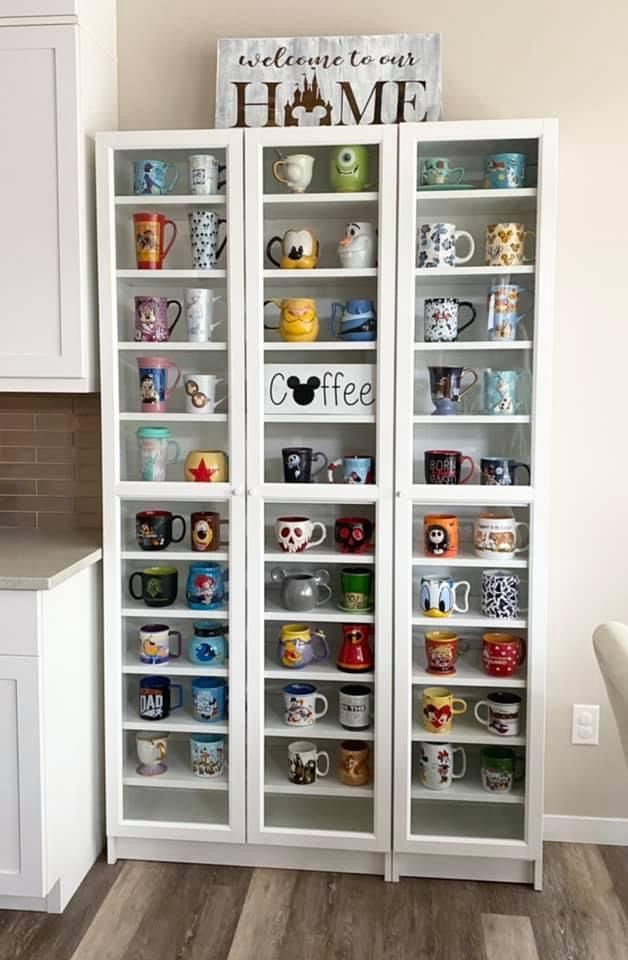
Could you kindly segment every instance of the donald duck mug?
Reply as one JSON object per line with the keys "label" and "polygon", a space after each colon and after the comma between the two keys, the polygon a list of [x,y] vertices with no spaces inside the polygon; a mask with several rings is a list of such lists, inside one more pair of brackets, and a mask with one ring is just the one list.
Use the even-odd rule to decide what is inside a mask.
{"label": "donald duck mug", "polygon": [[[420,605],[422,614],[427,617],[442,618],[450,616],[452,612],[464,613],[468,612],[469,604],[470,583],[466,581],[456,581],[451,577],[435,574],[423,576],[420,582]],[[459,587],[465,592],[461,605],[457,603],[456,594]]]}

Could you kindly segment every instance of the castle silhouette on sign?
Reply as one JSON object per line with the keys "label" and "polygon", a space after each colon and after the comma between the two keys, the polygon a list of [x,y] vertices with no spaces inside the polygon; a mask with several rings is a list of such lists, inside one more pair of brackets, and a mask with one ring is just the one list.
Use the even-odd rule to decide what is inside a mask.
{"label": "castle silhouette on sign", "polygon": [[307,74],[303,74],[303,88],[296,84],[293,99],[286,101],[284,108],[284,126],[299,126],[299,117],[294,115],[297,110],[301,110],[305,113],[318,116],[318,124],[311,124],[321,126],[332,126],[332,103],[324,100],[321,94],[315,71],[311,82],[308,82]]}

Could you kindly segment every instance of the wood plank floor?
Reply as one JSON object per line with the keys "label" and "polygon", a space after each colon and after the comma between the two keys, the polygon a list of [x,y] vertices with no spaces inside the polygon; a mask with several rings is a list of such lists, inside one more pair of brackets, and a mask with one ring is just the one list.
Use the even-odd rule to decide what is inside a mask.
{"label": "wood plank floor", "polygon": [[96,864],[62,916],[6,911],[0,913],[0,960],[628,960],[628,848],[545,844],[545,890],[538,894],[528,887],[504,884],[407,879],[388,885],[380,878],[335,874],[123,861],[110,868],[102,861]]}

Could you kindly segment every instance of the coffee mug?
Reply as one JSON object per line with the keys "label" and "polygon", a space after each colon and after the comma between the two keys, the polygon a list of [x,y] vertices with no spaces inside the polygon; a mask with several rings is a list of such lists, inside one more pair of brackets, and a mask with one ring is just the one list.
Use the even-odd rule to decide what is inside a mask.
{"label": "coffee mug", "polygon": [[[181,685],[172,683],[168,677],[156,676],[147,676],[140,679],[139,684],[139,701],[138,708],[141,719],[151,721],[156,721],[167,719],[171,712],[182,707],[183,703],[183,690]],[[172,694],[173,690],[178,690],[178,701],[175,705],[172,701]]]}
{"label": "coffee mug", "polygon": [[516,370],[484,370],[484,408],[486,414],[495,415],[511,415],[516,413],[522,404],[518,399],[518,385],[521,372]]}
{"label": "coffee mug", "polygon": [[424,158],[421,163],[420,182],[420,186],[426,186],[450,184],[458,184],[462,182],[464,175],[464,167],[459,167],[451,168],[449,159],[445,157]]}
{"label": "coffee mug", "polygon": [[345,145],[331,149],[329,174],[331,186],[338,192],[355,192],[362,191],[366,188],[369,178],[369,161],[367,148],[363,145]]}
{"label": "coffee mug", "polygon": [[481,459],[481,470],[480,483],[484,485],[502,485],[507,486],[515,484],[515,471],[519,468],[524,469],[527,473],[527,483],[530,484],[530,469],[529,465],[509,458],[497,457],[486,457]]}
{"label": "coffee mug", "polygon": [[[181,373],[177,365],[171,361],[164,358],[143,356],[136,358],[139,377],[140,399],[141,410],[145,413],[163,413],[167,411],[167,401],[178,384],[180,379]],[[175,372],[174,382],[168,383],[168,376],[170,370]]]}
{"label": "coffee mug", "polygon": [[264,307],[272,305],[279,309],[280,314],[279,325],[275,326],[265,321],[264,326],[265,330],[279,331],[282,340],[286,342],[313,342],[317,340],[320,330],[320,323],[315,299],[309,298],[290,298],[280,299],[272,298],[264,301]]}
{"label": "coffee mug", "polygon": [[196,552],[205,553],[218,551],[221,547],[221,523],[229,523],[226,518],[222,519],[219,513],[211,511],[200,511],[192,513],[190,521],[191,537],[191,549]]}
{"label": "coffee mug", "polygon": [[[467,483],[472,477],[475,467],[473,459],[469,456],[455,450],[426,450],[424,456],[424,462],[425,482],[429,484],[447,484],[454,485]],[[470,466],[469,473],[461,479],[461,467],[466,461]]]}
{"label": "coffee mug", "polygon": [[190,482],[223,483],[228,482],[228,470],[227,457],[222,451],[210,450],[196,450],[189,453],[186,458],[184,468],[185,480]]}
{"label": "coffee mug", "polygon": [[140,627],[139,632],[140,647],[139,658],[142,663],[157,665],[167,663],[172,658],[178,658],[181,653],[181,633],[176,630],[171,630],[167,624],[145,624]]}
{"label": "coffee mug", "polygon": [[372,670],[374,666],[374,658],[373,651],[369,642],[369,636],[373,632],[372,627],[364,624],[348,623],[350,624],[342,624],[342,642],[337,656],[336,663],[338,669],[352,673],[364,673]]}
{"label": "coffee mug", "polygon": [[335,522],[335,542],[341,553],[364,553],[370,550],[374,531],[374,525],[370,519],[363,517],[340,517]]}
{"label": "coffee mug", "polygon": [[328,464],[328,479],[330,483],[334,483],[334,478],[335,470],[341,465],[343,469],[343,482],[347,484],[371,484],[375,482],[374,475],[374,458],[369,456],[352,455],[333,461]]}
{"label": "coffee mug", "polygon": [[514,634],[498,631],[483,633],[482,638],[482,663],[484,670],[488,675],[496,677],[509,677],[514,675],[522,664],[525,658],[525,643],[522,638]]}
{"label": "coffee mug", "polygon": [[[532,301],[532,294],[526,289],[515,283],[507,283],[500,280],[493,283],[490,288],[487,300],[487,311],[490,319],[491,314],[512,316],[518,314],[520,306],[519,302],[519,298],[522,293],[527,293]],[[526,316],[525,312],[522,316]]]}
{"label": "coffee mug", "polygon": [[[456,581],[450,577],[444,577],[437,574],[421,576],[420,587],[420,605],[421,611],[424,616],[436,618],[448,617],[454,612],[464,613],[468,612],[469,604],[470,582],[466,581]],[[464,596],[460,606],[456,599],[456,593],[459,588],[463,588]]]}
{"label": "coffee mug", "polygon": [[187,329],[187,339],[191,342],[208,342],[212,340],[212,332],[224,321],[224,317],[213,322],[214,304],[223,299],[222,295],[216,295],[210,288],[185,288],[184,293],[185,314]]}
{"label": "coffee mug", "polygon": [[192,773],[197,776],[204,778],[216,778],[224,775],[226,768],[225,738],[221,735],[195,734],[190,737],[190,757]]}
{"label": "coffee mug", "polygon": [[[470,369],[462,367],[428,366],[431,396],[434,407],[433,415],[455,415],[458,411],[458,405],[467,392],[475,386],[478,380],[478,376],[476,372]],[[462,388],[462,379],[466,373],[472,378],[470,383]]]}
{"label": "coffee mug", "polygon": [[375,224],[368,222],[356,222],[346,224],[343,236],[338,243],[337,251],[341,267],[352,269],[372,268],[376,266],[377,251],[376,242],[377,233]]}
{"label": "coffee mug", "polygon": [[[321,521],[313,521],[306,517],[294,516],[286,516],[275,519],[275,534],[279,547],[287,553],[299,553],[320,545],[326,540],[327,532],[326,526]],[[315,528],[320,528],[321,533],[318,539],[313,539]]]}
{"label": "coffee mug", "polygon": [[[284,715],[284,723],[290,726],[305,726],[312,725],[326,714],[328,710],[328,700],[323,694],[319,693],[314,685],[306,683],[293,683],[283,687]],[[316,700],[322,701],[322,708],[316,711]]]}
{"label": "coffee mug", "polygon": [[373,575],[372,571],[363,567],[343,567],[340,571],[340,588],[341,592],[340,609],[350,613],[371,611],[372,607]]}
{"label": "coffee mug", "polygon": [[[529,528],[528,523],[516,521],[513,517],[487,513],[478,515],[474,523],[474,548],[477,556],[484,559],[495,559],[499,557],[506,559],[513,559],[515,555],[528,550]],[[520,531],[525,531],[525,542],[518,545]]]}
{"label": "coffee mug", "polygon": [[440,559],[452,558],[458,556],[459,542],[459,522],[457,516],[442,514],[426,514],[423,519],[424,541],[424,555]]}
{"label": "coffee mug", "polygon": [[[462,747],[455,747],[450,743],[420,742],[419,747],[419,775],[422,785],[426,788],[432,790],[441,790],[450,788],[454,780],[463,778],[467,770],[467,759],[465,751]],[[455,762],[457,753],[461,759],[461,766],[459,772],[454,772]]]}
{"label": "coffee mug", "polygon": [[523,777],[523,760],[517,756],[512,749],[504,747],[486,747],[481,750],[480,758],[481,776],[482,785],[485,790],[493,794],[507,794],[511,792],[515,781]]}
{"label": "coffee mug", "polygon": [[525,245],[529,238],[535,238],[535,232],[527,230],[522,223],[508,222],[504,222],[489,225],[486,229],[485,258],[485,265],[501,267],[526,264],[533,262],[535,257],[525,255]]}
{"label": "coffee mug", "polygon": [[[140,159],[133,162],[133,187],[135,195],[160,195],[172,192],[178,181],[179,171],[176,165],[162,160],[154,159]],[[169,170],[173,172],[169,183],[167,179]]]}
{"label": "coffee mug", "polygon": [[153,734],[149,731],[138,731],[135,736],[137,753],[139,764],[136,769],[138,774],[145,776],[156,776],[165,773],[168,768],[165,760],[167,755],[168,733]]}
{"label": "coffee mug", "polygon": [[190,661],[200,666],[223,665],[227,662],[227,646],[228,624],[219,622],[199,621],[193,623],[194,635],[187,640],[187,656]]}
{"label": "coffee mug", "polygon": [[194,680],[191,685],[192,693],[192,711],[194,719],[203,722],[219,722],[225,719],[225,704],[226,682],[224,678],[218,677],[202,677]]}
{"label": "coffee mug", "polygon": [[144,482],[162,482],[166,480],[167,466],[176,462],[179,458],[179,447],[177,442],[171,439],[170,429],[162,426],[157,427],[142,427],[137,429],[136,433],[140,465],[139,472],[139,479]]}
{"label": "coffee mug", "polygon": [[312,663],[325,661],[329,656],[329,649],[324,631],[320,629],[315,630],[304,624],[293,623],[282,625],[277,644],[277,658],[282,666],[293,669],[300,669]]}
{"label": "coffee mug", "polygon": [[188,157],[189,171],[189,178],[190,194],[195,195],[215,195],[225,184],[225,180],[219,180],[219,175],[226,170],[226,166],[219,163],[215,156],[211,155],[195,154]]}
{"label": "coffee mug", "polygon": [[186,585],[186,600],[188,608],[196,610],[208,610],[219,609],[225,601],[227,594],[225,569],[218,563],[205,562],[190,564]]}
{"label": "coffee mug", "polygon": [[[297,741],[288,745],[289,780],[296,785],[306,785],[314,783],[318,776],[325,777],[329,772],[330,765],[329,754],[325,751],[318,751],[315,743],[304,741]],[[321,763],[325,765],[321,770]]]}
{"label": "coffee mug", "polygon": [[497,189],[505,189],[524,187],[527,159],[526,155],[521,153],[498,153],[487,156],[484,161],[484,188]]}
{"label": "coffee mug", "polygon": [[367,742],[346,740],[340,743],[338,775],[340,782],[348,786],[362,786],[368,784],[370,779],[369,756],[369,747]]}
{"label": "coffee mug", "polygon": [[288,187],[289,191],[296,193],[303,193],[311,183],[315,158],[306,154],[291,154],[272,162],[272,176],[280,183]]}
{"label": "coffee mug", "polygon": [[457,659],[462,654],[468,652],[469,644],[465,641],[460,639],[454,631],[427,631],[425,635],[425,645],[426,667],[427,672],[443,676],[455,675]]}
{"label": "coffee mug", "polygon": [[[429,342],[451,342],[456,340],[459,334],[469,327],[476,320],[477,312],[471,301],[461,301],[452,297],[440,297],[438,298],[429,298],[424,301],[424,341]],[[459,314],[463,307],[470,311],[470,318],[460,326],[459,322]]]}
{"label": "coffee mug", "polygon": [[203,270],[211,270],[216,268],[217,262],[224,250],[227,240],[226,234],[221,242],[219,242],[219,229],[221,224],[226,224],[226,220],[214,212],[203,209],[189,211],[188,218],[191,244],[192,262],[194,269]]}
{"label": "coffee mug", "polygon": [[224,378],[219,378],[215,375],[196,372],[185,372],[183,376],[183,382],[186,408],[186,412],[193,414],[212,415],[218,407],[225,402],[226,396],[216,399],[215,394],[217,385],[224,382]]}
{"label": "coffee mug", "polygon": [[467,702],[459,698],[455,698],[447,688],[441,687],[425,687],[422,693],[422,709],[423,725],[426,730],[433,733],[443,733],[451,731],[453,716],[465,714],[467,708]]}
{"label": "coffee mug", "polygon": [[[457,229],[454,223],[425,223],[420,226],[417,241],[417,267],[422,268],[454,267],[457,265],[467,263],[473,256],[475,252],[475,243],[471,234],[467,231]],[[463,257],[456,254],[456,242],[463,237],[469,242],[469,253]]]}
{"label": "coffee mug", "polygon": [[[179,300],[153,296],[140,296],[134,298],[134,341],[139,342],[168,342],[182,312],[182,306]],[[173,305],[178,309],[171,325],[169,322],[168,310]]]}
{"label": "coffee mug", "polygon": [[352,299],[343,304],[334,301],[331,306],[331,313],[328,323],[328,330],[331,335],[346,341],[359,341],[368,342],[376,339],[377,327],[375,303],[371,300]]}
{"label": "coffee mug", "polygon": [[515,574],[502,570],[483,570],[482,574],[481,593],[481,602],[482,614],[487,617],[499,619],[516,619],[519,615],[519,598],[520,578]]}
{"label": "coffee mug", "polygon": [[[285,483],[310,483],[328,464],[328,459],[324,453],[308,447],[287,447],[282,449],[282,454],[284,477]],[[320,465],[312,472],[312,464],[320,460]]]}
{"label": "coffee mug", "polygon": [[[136,262],[138,269],[162,269],[164,261],[172,246],[177,236],[177,228],[175,223],[162,214],[155,212],[139,212],[133,215],[135,238]],[[165,244],[165,229],[167,225],[171,228],[171,236],[169,242]]]}
{"label": "coffee mug", "polygon": [[352,730],[359,730],[366,729],[371,725],[372,707],[372,689],[362,684],[349,684],[339,688],[339,710],[338,717],[341,727]]}
{"label": "coffee mug", "polygon": [[[147,510],[136,513],[136,539],[139,547],[146,551],[158,551],[166,548],[172,543],[178,543],[182,541],[186,532],[186,521],[181,515],[174,515],[168,511],[162,510]],[[181,525],[180,534],[177,538],[173,534],[173,525],[175,521],[179,521]]]}
{"label": "coffee mug", "polygon": [[[520,731],[520,723],[521,697],[509,692],[499,691],[487,694],[486,699],[478,701],[475,705],[474,710],[475,719],[481,724],[485,726],[493,733],[500,736],[518,736]],[[481,714],[486,707],[486,716]]]}
{"label": "coffee mug", "polygon": [[[282,236],[273,236],[266,245],[266,254],[270,262],[276,267],[283,269],[313,269],[318,265],[319,251],[319,243],[314,233],[310,230],[305,228],[299,229],[291,228]],[[273,248],[276,243],[280,245],[282,253],[280,261],[273,256]]]}
{"label": "coffee mug", "polygon": [[271,581],[275,584],[280,584],[280,601],[283,609],[301,612],[308,611],[327,602],[332,597],[332,591],[328,584],[329,574],[327,570],[319,570],[312,573],[287,573],[284,569],[276,567],[271,570]]}
{"label": "coffee mug", "polygon": [[[176,568],[154,566],[141,570],[134,571],[129,578],[129,590],[132,597],[137,600],[143,600],[148,607],[163,607],[171,605],[176,601],[178,589],[178,572]],[[139,576],[141,585],[139,593],[135,593],[135,581]]]}

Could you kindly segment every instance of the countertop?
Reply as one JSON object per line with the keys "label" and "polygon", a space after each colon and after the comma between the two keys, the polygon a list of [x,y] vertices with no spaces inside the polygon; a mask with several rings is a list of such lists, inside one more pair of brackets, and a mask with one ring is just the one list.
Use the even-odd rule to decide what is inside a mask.
{"label": "countertop", "polygon": [[102,552],[97,535],[71,531],[53,534],[13,529],[0,530],[0,590],[47,590],[53,588],[102,558]]}

